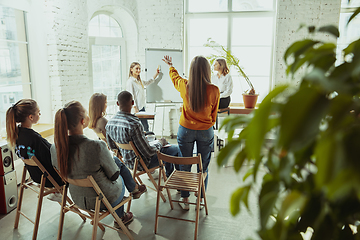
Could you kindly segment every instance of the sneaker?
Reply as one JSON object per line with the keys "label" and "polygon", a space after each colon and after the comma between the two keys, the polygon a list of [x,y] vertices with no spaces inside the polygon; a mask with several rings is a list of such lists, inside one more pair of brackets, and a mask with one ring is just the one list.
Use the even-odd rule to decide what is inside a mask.
{"label": "sneaker", "polygon": [[[201,198],[200,203],[199,210],[202,210],[204,207],[205,206],[200,204],[203,204],[203,198]],[[197,210],[197,205],[195,205],[195,210]]]}
{"label": "sneaker", "polygon": [[137,189],[134,190],[131,194],[133,198],[133,199],[137,199],[140,198],[140,197],[143,193],[147,191],[147,189],[145,185],[139,185]]}
{"label": "sneaker", "polygon": [[181,208],[186,211],[189,211],[189,203],[187,202],[180,202],[178,203]]}
{"label": "sneaker", "polygon": [[56,193],[52,193],[47,196],[47,200],[48,198],[49,200],[61,203],[62,201],[62,194],[58,192],[54,192]]}
{"label": "sneaker", "polygon": [[[159,174],[158,171],[154,170],[156,171],[151,172],[151,174],[155,181],[156,180],[159,178]],[[150,181],[150,178],[149,179]]]}
{"label": "sneaker", "polygon": [[[121,217],[121,219],[124,225],[127,225],[133,221],[133,216],[132,212],[127,212],[129,213],[125,213],[123,217]],[[114,222],[114,227],[120,229],[120,228],[119,224],[115,221]]]}

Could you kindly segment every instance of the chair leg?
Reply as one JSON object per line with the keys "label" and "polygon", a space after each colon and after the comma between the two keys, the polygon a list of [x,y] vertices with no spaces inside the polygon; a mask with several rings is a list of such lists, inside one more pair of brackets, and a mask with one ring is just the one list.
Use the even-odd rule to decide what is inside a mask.
{"label": "chair leg", "polygon": [[35,221],[34,225],[33,236],[33,240],[36,240],[38,231],[39,224],[41,211],[44,191],[45,187],[46,178],[42,174],[40,189],[39,188],[38,203],[37,208]]}
{"label": "chair leg", "polygon": [[196,206],[197,206],[196,209],[196,213],[195,228],[195,232],[194,239],[196,240],[197,238],[198,229],[199,215],[200,207],[201,191],[199,188],[198,194]]}
{"label": "chair leg", "polygon": [[21,180],[19,196],[17,207],[15,221],[14,225],[14,229],[17,229],[18,227],[18,226],[20,215],[22,203],[24,190],[24,186],[26,175],[26,168],[24,165],[22,176],[22,180]]}
{"label": "chair leg", "polygon": [[[86,217],[83,216],[79,213],[81,213],[77,207],[73,206],[72,208],[74,208],[78,213],[79,217],[81,217],[84,222],[86,221]],[[68,197],[66,195],[66,202],[70,203],[69,204],[69,205],[73,204],[72,200]]]}
{"label": "chair leg", "polygon": [[158,190],[157,194],[156,209],[155,224],[154,232],[156,235],[157,231],[158,223],[158,217],[159,207],[160,197],[159,199],[160,195]]}
{"label": "chair leg", "polygon": [[66,186],[63,186],[62,199],[61,205],[61,209],[59,221],[58,233],[57,240],[61,240],[62,236],[63,227],[64,221],[64,214],[65,216],[64,208],[66,204],[66,199],[68,198],[67,196],[68,186],[64,185]]}
{"label": "chair leg", "polygon": [[205,207],[206,215],[208,215],[208,211],[207,202],[205,190],[204,181],[202,181],[202,186],[201,187],[203,194]]}
{"label": "chair leg", "polygon": [[[149,171],[148,168],[146,172],[150,179],[150,180],[153,184],[156,190],[159,191],[159,188],[153,177]],[[160,194],[160,195],[163,201],[166,202],[166,198],[165,197],[162,193],[161,191]]]}
{"label": "chair leg", "polygon": [[100,206],[100,202],[99,197],[96,197],[95,211],[94,215],[93,226],[92,236],[92,240],[96,240],[97,235],[98,221],[99,223],[98,217],[99,219]]}
{"label": "chair leg", "polygon": [[127,206],[127,211],[125,212],[130,212],[131,202],[132,204],[132,198],[131,198],[128,203]]}

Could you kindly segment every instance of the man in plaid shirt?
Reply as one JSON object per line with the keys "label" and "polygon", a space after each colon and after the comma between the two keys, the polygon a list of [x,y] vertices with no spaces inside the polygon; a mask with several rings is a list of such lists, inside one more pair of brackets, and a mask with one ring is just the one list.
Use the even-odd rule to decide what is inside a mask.
{"label": "man in plaid shirt", "polygon": [[[169,146],[165,138],[149,142],[146,139],[144,130],[139,118],[132,114],[131,113],[131,109],[134,104],[133,95],[127,91],[123,91],[118,94],[117,106],[118,105],[120,110],[113,118],[109,120],[105,128],[108,143],[112,140],[118,143],[125,144],[129,143],[129,140],[133,142],[143,159],[146,165],[149,169],[159,165],[158,159],[156,154],[157,150],[168,155],[175,156],[180,156],[180,151],[178,145],[171,145]],[[125,164],[131,169],[133,169],[136,155],[133,151],[129,150],[120,149]],[[169,176],[173,170],[173,165],[165,162],[166,175]],[[136,167],[139,171],[144,170],[140,164]]]}

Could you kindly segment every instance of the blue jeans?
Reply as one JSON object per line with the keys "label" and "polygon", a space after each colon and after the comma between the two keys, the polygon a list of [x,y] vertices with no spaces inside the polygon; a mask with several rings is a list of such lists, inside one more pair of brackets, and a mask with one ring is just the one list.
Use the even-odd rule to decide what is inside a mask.
{"label": "blue jeans", "polygon": [[[171,156],[180,156],[180,151],[178,146],[176,145],[171,145],[171,146],[163,148],[160,149],[160,152]],[[151,157],[150,163],[148,167],[149,169],[155,167],[159,165],[157,154],[156,154]],[[166,171],[166,176],[169,177],[173,171],[174,169],[174,167],[172,163],[170,163],[164,162],[165,167]]]}
{"label": "blue jeans", "polygon": [[[144,131],[147,132],[149,131],[149,127],[147,119],[140,119],[141,122],[144,128]],[[144,107],[140,110],[138,111],[140,112],[145,112],[145,107]]]}
{"label": "blue jeans", "polygon": [[[114,207],[118,205],[122,200],[124,196],[125,192],[125,189],[124,182],[121,176],[119,176],[119,179],[118,177],[117,181],[121,181],[122,183],[122,191],[120,195],[116,201],[112,203],[111,204],[112,207]],[[123,205],[116,210],[115,211],[116,213],[120,218],[124,216],[124,205]]]}
{"label": "blue jeans", "polygon": [[134,181],[130,171],[129,170],[117,157],[113,157],[115,162],[118,167],[120,171],[120,175],[122,178],[125,186],[129,193],[134,191],[136,185],[135,181]]}
{"label": "blue jeans", "polygon": [[[189,157],[193,156],[193,150],[195,141],[197,148],[197,153],[200,153],[201,155],[203,169],[203,173],[208,173],[208,168],[210,162],[212,149],[213,149],[214,137],[213,126],[206,130],[194,130],[188,129],[180,125],[178,131],[177,135],[177,139],[180,150],[183,157]],[[180,170],[191,172],[191,165],[180,165]],[[181,191],[181,197],[185,198],[190,196],[189,191]],[[208,179],[209,173],[205,179],[205,189],[207,189]],[[199,173],[199,166],[197,166],[197,170]]]}

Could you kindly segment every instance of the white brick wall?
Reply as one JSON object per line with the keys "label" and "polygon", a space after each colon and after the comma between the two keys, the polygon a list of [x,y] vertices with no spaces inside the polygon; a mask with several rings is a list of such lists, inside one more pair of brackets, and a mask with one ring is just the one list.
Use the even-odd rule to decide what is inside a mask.
{"label": "white brick wall", "polygon": [[66,103],[72,100],[77,100],[86,106],[90,95],[88,72],[88,57],[87,52],[88,40],[87,29],[88,27],[87,12],[83,10],[86,9],[86,0],[67,1],[61,0],[44,0],[45,10],[45,15],[48,22],[46,31],[47,35],[47,39],[49,71],[49,80],[51,84],[51,93],[52,109],[54,113]]}
{"label": "white brick wall", "polygon": [[[306,37],[308,37],[307,30],[303,29],[298,32],[297,31],[301,23],[318,27],[332,24],[338,27],[340,10],[340,4],[341,0],[294,0],[278,0],[277,26],[275,38],[274,59],[275,62],[273,72],[273,85],[275,86],[290,82],[291,80],[291,76],[286,76],[286,66],[283,57],[286,50],[291,44]],[[322,40],[327,41],[332,41],[336,42],[335,38],[324,34]],[[302,73],[301,72],[295,76],[295,79],[291,81],[296,84],[297,84]],[[319,35],[317,35],[317,39],[319,39]]]}

